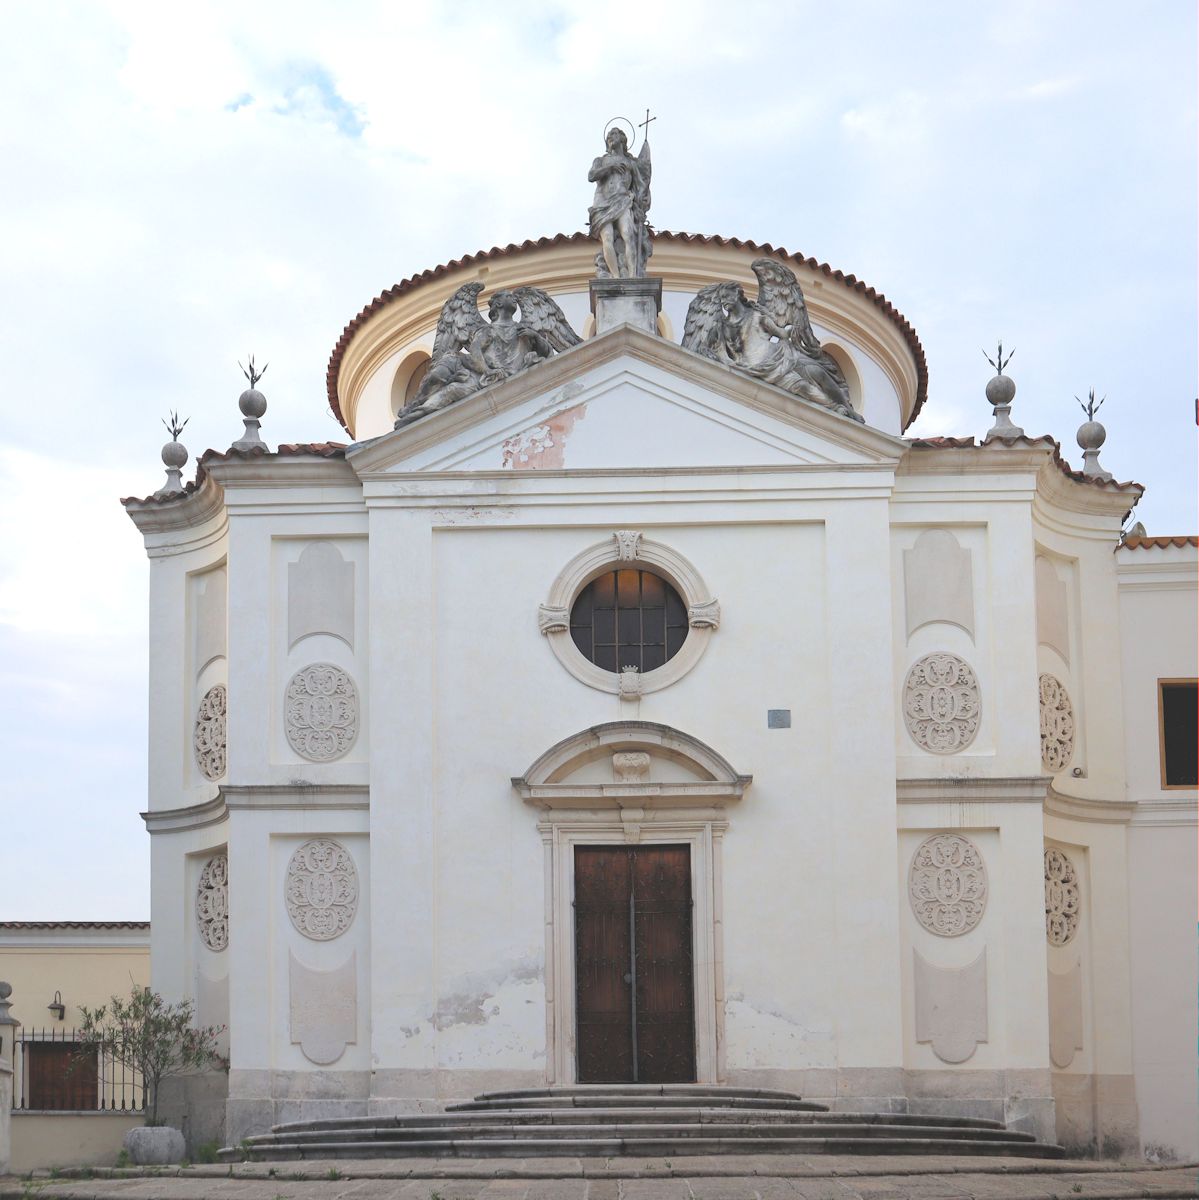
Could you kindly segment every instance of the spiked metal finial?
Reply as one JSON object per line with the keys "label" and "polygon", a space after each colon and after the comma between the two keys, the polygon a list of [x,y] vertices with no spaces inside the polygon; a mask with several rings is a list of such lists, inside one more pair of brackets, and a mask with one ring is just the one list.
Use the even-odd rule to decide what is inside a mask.
{"label": "spiked metal finial", "polygon": [[987,360],[995,369],[997,375],[1003,375],[1006,367],[1014,356],[1014,349],[1005,357],[1003,352],[1002,341],[999,339],[997,347],[997,354],[994,360],[983,350],[984,356]]}
{"label": "spiked metal finial", "polygon": [[265,396],[255,386],[265,373],[269,363],[258,370],[252,354],[247,356],[248,367],[237,363],[251,385],[239,396],[239,408],[243,415],[244,432],[242,437],[232,443],[232,449],[246,451],[260,448],[265,452],[268,448],[260,435],[260,419],[266,411],[267,403]]}
{"label": "spiked metal finial", "polygon": [[995,422],[984,438],[984,443],[996,439],[1012,439],[1024,436],[1024,430],[1010,421],[1010,407],[1016,391],[1015,383],[1003,372],[1014,356],[1014,349],[1004,356],[1001,339],[997,347],[997,353],[994,359],[984,350],[984,356],[996,371],[996,375],[988,381],[985,391],[987,399],[994,409]]}
{"label": "spiked metal finial", "polygon": [[171,435],[172,440],[163,446],[161,453],[162,460],[166,469],[166,483],[154,494],[156,499],[182,494],[184,490],[181,473],[181,469],[187,462],[188,452],[178,439],[190,418],[180,420],[177,412],[171,411],[168,419],[163,419],[163,423]]}
{"label": "spiked metal finial", "polygon": [[1095,396],[1095,389],[1091,387],[1085,404],[1078,396],[1074,396],[1088,418],[1078,429],[1076,439],[1083,452],[1083,472],[1086,477],[1109,482],[1114,477],[1101,466],[1098,460],[1099,452],[1106,439],[1106,428],[1095,419],[1095,414],[1105,401],[1105,396],[1096,403]]}

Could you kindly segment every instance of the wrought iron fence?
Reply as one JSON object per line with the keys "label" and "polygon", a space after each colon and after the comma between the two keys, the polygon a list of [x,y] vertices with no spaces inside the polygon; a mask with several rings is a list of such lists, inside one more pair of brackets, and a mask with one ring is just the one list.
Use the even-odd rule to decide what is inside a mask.
{"label": "wrought iron fence", "polygon": [[84,1051],[75,1029],[49,1029],[35,1030],[21,1028],[16,1034],[13,1044],[13,1109],[17,1111],[95,1111],[140,1112],[145,1108],[145,1090],[140,1075],[124,1063],[94,1049]]}

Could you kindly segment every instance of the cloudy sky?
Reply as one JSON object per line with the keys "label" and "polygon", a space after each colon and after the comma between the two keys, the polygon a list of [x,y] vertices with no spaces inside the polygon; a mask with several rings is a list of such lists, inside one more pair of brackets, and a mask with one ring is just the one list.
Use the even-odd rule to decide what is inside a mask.
{"label": "cloudy sky", "polygon": [[239,435],[237,358],[270,359],[264,432],[270,442],[339,438],[324,395],[325,362],[344,324],[378,292],[408,275],[473,250],[582,226],[591,190],[584,177],[608,117],[654,110],[654,223],[660,228],[741,236],[817,257],[881,289],[914,324],[929,357],[931,395],[914,433],[982,434],[989,426],[982,347],[1015,346],[1016,419],[1031,434],[1052,433],[1076,463],[1077,394],[1107,395],[1105,466],[1150,487],[1138,513],[1152,534],[1195,531],[1195,13],[1189,0],[1085,0],[728,2],[316,3],[7,2],[0,51],[0,363],[0,640],[6,769],[0,919],[147,918],[148,841],[137,813],[145,807],[146,564],[139,537],[116,500],[160,486],[161,416],[179,409],[193,456]]}

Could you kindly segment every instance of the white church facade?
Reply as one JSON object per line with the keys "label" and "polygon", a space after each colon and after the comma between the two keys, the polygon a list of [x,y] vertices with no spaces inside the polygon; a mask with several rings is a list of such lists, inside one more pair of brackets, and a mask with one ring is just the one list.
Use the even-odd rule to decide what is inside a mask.
{"label": "white church facade", "polygon": [[[168,996],[196,998],[200,1021],[227,1025],[231,1071],[204,1091],[228,1145],[283,1121],[435,1111],[480,1092],[565,1085],[686,1083],[784,1089],[837,1109],[987,1117],[1078,1150],[1196,1154],[1195,775],[1177,705],[1195,704],[1195,539],[1121,538],[1141,487],[1070,469],[1053,440],[1012,434],[984,440],[904,438],[927,390],[925,359],[912,328],[881,294],[812,260],[729,240],[657,233],[644,277],[596,276],[596,240],[579,233],[470,256],[392,287],[350,322],[330,361],[329,397],[348,444],[266,446],[256,441],[262,404],[243,398],[248,437],[227,452],[204,454],[196,482],[125,503],[150,555],[150,778],[153,985]],[[734,322],[741,311],[761,319],[779,265],[797,280],[818,347],[795,340],[786,380],[834,377],[848,408],[809,399],[736,339],[748,329],[774,354],[791,334]],[[511,315],[495,297],[532,286],[551,297],[576,339],[553,346],[554,318],[530,331],[536,297],[521,298],[522,366],[506,376],[489,355]],[[469,283],[493,317],[447,352],[443,313]],[[698,296],[721,340],[697,351]]]}

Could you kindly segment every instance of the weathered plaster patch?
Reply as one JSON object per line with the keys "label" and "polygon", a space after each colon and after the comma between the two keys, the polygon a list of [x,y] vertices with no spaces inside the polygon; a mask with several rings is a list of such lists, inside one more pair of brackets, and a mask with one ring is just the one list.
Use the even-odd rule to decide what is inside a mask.
{"label": "weathered plaster patch", "polygon": [[460,1025],[483,1025],[499,1012],[493,1001],[498,991],[507,985],[541,980],[543,976],[541,957],[521,959],[507,967],[488,972],[459,977],[456,989],[440,998],[429,1021],[438,1032]]}
{"label": "weathered plaster patch", "polygon": [[562,468],[565,464],[566,441],[576,424],[586,416],[587,406],[583,404],[559,412],[545,422],[505,440],[502,445],[502,468],[516,470],[529,470]]}
{"label": "weathered plaster patch", "polygon": [[831,1028],[805,1022],[776,1004],[760,998],[747,998],[744,993],[736,992],[728,996],[726,1004],[726,1041],[728,1066],[740,1069],[770,1068],[781,1062],[804,1068],[830,1065],[834,1056],[834,1034]]}

